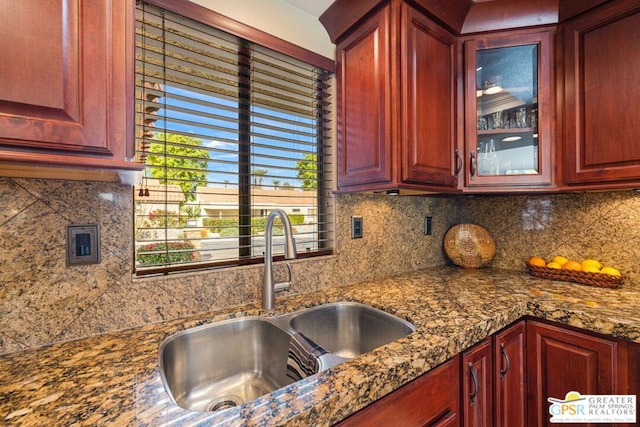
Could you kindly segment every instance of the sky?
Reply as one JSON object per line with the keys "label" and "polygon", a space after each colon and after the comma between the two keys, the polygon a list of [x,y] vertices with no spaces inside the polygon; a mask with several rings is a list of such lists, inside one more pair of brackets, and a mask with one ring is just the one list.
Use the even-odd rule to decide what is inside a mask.
{"label": "sky", "polygon": [[[170,86],[165,86],[166,98],[158,98],[157,102],[163,106],[166,101],[167,109],[161,107],[156,114],[160,117],[168,114],[166,125],[168,133],[175,132],[191,135],[201,140],[203,145],[209,152],[210,159],[209,168],[217,170],[206,175],[210,186],[223,186],[227,180],[229,185],[237,184],[238,140],[237,103],[223,98]],[[315,135],[310,135],[308,126],[312,124],[312,120],[286,113],[253,106],[254,114],[252,144],[252,170],[261,169],[266,170],[267,174],[263,180],[263,186],[287,182],[295,186],[300,185],[295,168],[298,160],[303,159],[304,152],[314,152]],[[164,120],[156,120],[155,126],[159,131],[165,127]],[[197,120],[204,122],[206,127],[194,122],[194,112],[197,116]],[[287,160],[283,159],[283,148],[288,148]]]}

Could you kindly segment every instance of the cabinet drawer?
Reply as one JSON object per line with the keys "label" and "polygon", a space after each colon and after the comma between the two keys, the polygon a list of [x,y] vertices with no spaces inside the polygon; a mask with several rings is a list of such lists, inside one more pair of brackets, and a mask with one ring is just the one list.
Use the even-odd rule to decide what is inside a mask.
{"label": "cabinet drawer", "polygon": [[459,380],[460,376],[459,357],[457,356],[363,409],[338,424],[342,427],[351,427],[395,425],[404,427],[431,426],[447,427],[460,425],[460,414]]}

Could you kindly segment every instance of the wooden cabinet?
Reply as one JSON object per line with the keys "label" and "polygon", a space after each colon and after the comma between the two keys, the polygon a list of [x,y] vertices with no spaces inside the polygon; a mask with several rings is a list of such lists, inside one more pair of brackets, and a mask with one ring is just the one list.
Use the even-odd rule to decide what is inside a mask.
{"label": "wooden cabinet", "polygon": [[509,427],[526,425],[527,388],[526,375],[526,327],[524,319],[484,340],[462,354],[462,413],[465,427],[489,427],[500,426]]}
{"label": "wooden cabinet", "polygon": [[[359,191],[454,189],[457,184],[454,169],[454,156],[455,78],[454,67],[456,40],[452,34],[401,0],[391,0],[376,9],[362,21],[341,35],[332,35],[337,39],[338,125],[338,190],[342,192]],[[333,14],[347,13],[348,2],[342,2],[331,9]]]}
{"label": "wooden cabinet", "polygon": [[425,426],[451,427],[460,425],[460,389],[459,385],[460,371],[460,357],[455,357],[425,374],[342,421],[337,425],[343,427],[352,426],[356,427],[394,425],[406,427]]}
{"label": "wooden cabinet", "polygon": [[527,400],[526,357],[527,353],[526,338],[526,321],[521,321],[495,334],[493,338],[493,357],[495,366],[493,379],[494,387],[495,427],[525,426],[527,421]]}
{"label": "wooden cabinet", "polygon": [[639,413],[640,405],[640,343],[630,343],[628,347],[628,390],[627,394],[634,395],[636,396],[636,412],[637,421],[640,422],[640,417]]}
{"label": "wooden cabinet", "polygon": [[576,391],[582,394],[621,394],[625,391],[619,384],[622,368],[619,362],[619,342],[575,331],[567,328],[531,321],[527,325],[528,361],[527,359],[529,399],[528,424],[531,427],[550,425],[548,397],[563,399],[569,391]]}
{"label": "wooden cabinet", "polygon": [[549,324],[534,320],[522,320],[489,337],[452,359],[342,421],[339,426],[372,426],[387,425],[420,426],[425,425],[479,427],[550,426],[549,397],[563,400],[569,391],[576,391],[584,395],[611,394],[634,394],[640,397],[640,344],[632,343],[581,332],[563,325]]}
{"label": "wooden cabinet", "polygon": [[468,427],[486,427],[493,426],[493,379],[492,340],[490,336],[462,354],[462,400],[463,426]]}
{"label": "wooden cabinet", "polygon": [[548,190],[553,184],[554,134],[552,124],[555,109],[553,99],[553,29],[530,31],[515,31],[498,34],[484,34],[460,39],[463,44],[464,60],[459,63],[465,74],[464,106],[458,109],[464,112],[464,140],[459,151],[464,151],[464,190],[473,192],[513,190],[523,186],[530,190],[537,187]]}
{"label": "wooden cabinet", "polygon": [[0,69],[0,163],[9,164],[69,166],[106,169],[142,169],[141,165],[126,160],[132,156],[133,80],[133,4],[126,0],[29,0],[18,2],[0,2],[0,57],[4,58]]}
{"label": "wooden cabinet", "polygon": [[600,6],[561,25],[562,56],[564,67],[559,76],[559,83],[563,86],[563,113],[558,121],[559,134],[563,138],[564,181],[571,186],[637,186],[640,179],[640,103],[637,96],[640,86],[640,6],[637,0],[616,0]]}

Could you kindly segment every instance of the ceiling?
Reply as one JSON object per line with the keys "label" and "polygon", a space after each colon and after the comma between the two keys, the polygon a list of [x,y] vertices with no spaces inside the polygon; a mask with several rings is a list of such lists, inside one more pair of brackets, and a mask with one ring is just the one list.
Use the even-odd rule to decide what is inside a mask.
{"label": "ceiling", "polygon": [[290,3],[296,7],[305,11],[313,16],[318,17],[335,1],[333,0],[284,0]]}

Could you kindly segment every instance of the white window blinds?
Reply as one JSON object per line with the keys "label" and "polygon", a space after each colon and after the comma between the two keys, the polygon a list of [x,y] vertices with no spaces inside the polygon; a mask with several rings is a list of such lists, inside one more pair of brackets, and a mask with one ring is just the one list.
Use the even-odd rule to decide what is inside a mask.
{"label": "white window blinds", "polygon": [[[260,262],[264,251],[264,222],[273,208],[285,209],[292,223],[298,254],[305,256],[330,253],[332,214],[329,125],[331,73],[312,65],[147,3],[141,2],[137,6],[136,45],[136,143],[138,160],[145,162],[144,178],[134,191],[136,267],[137,274],[153,274],[223,265]],[[281,236],[276,236],[274,254],[282,253]]]}

